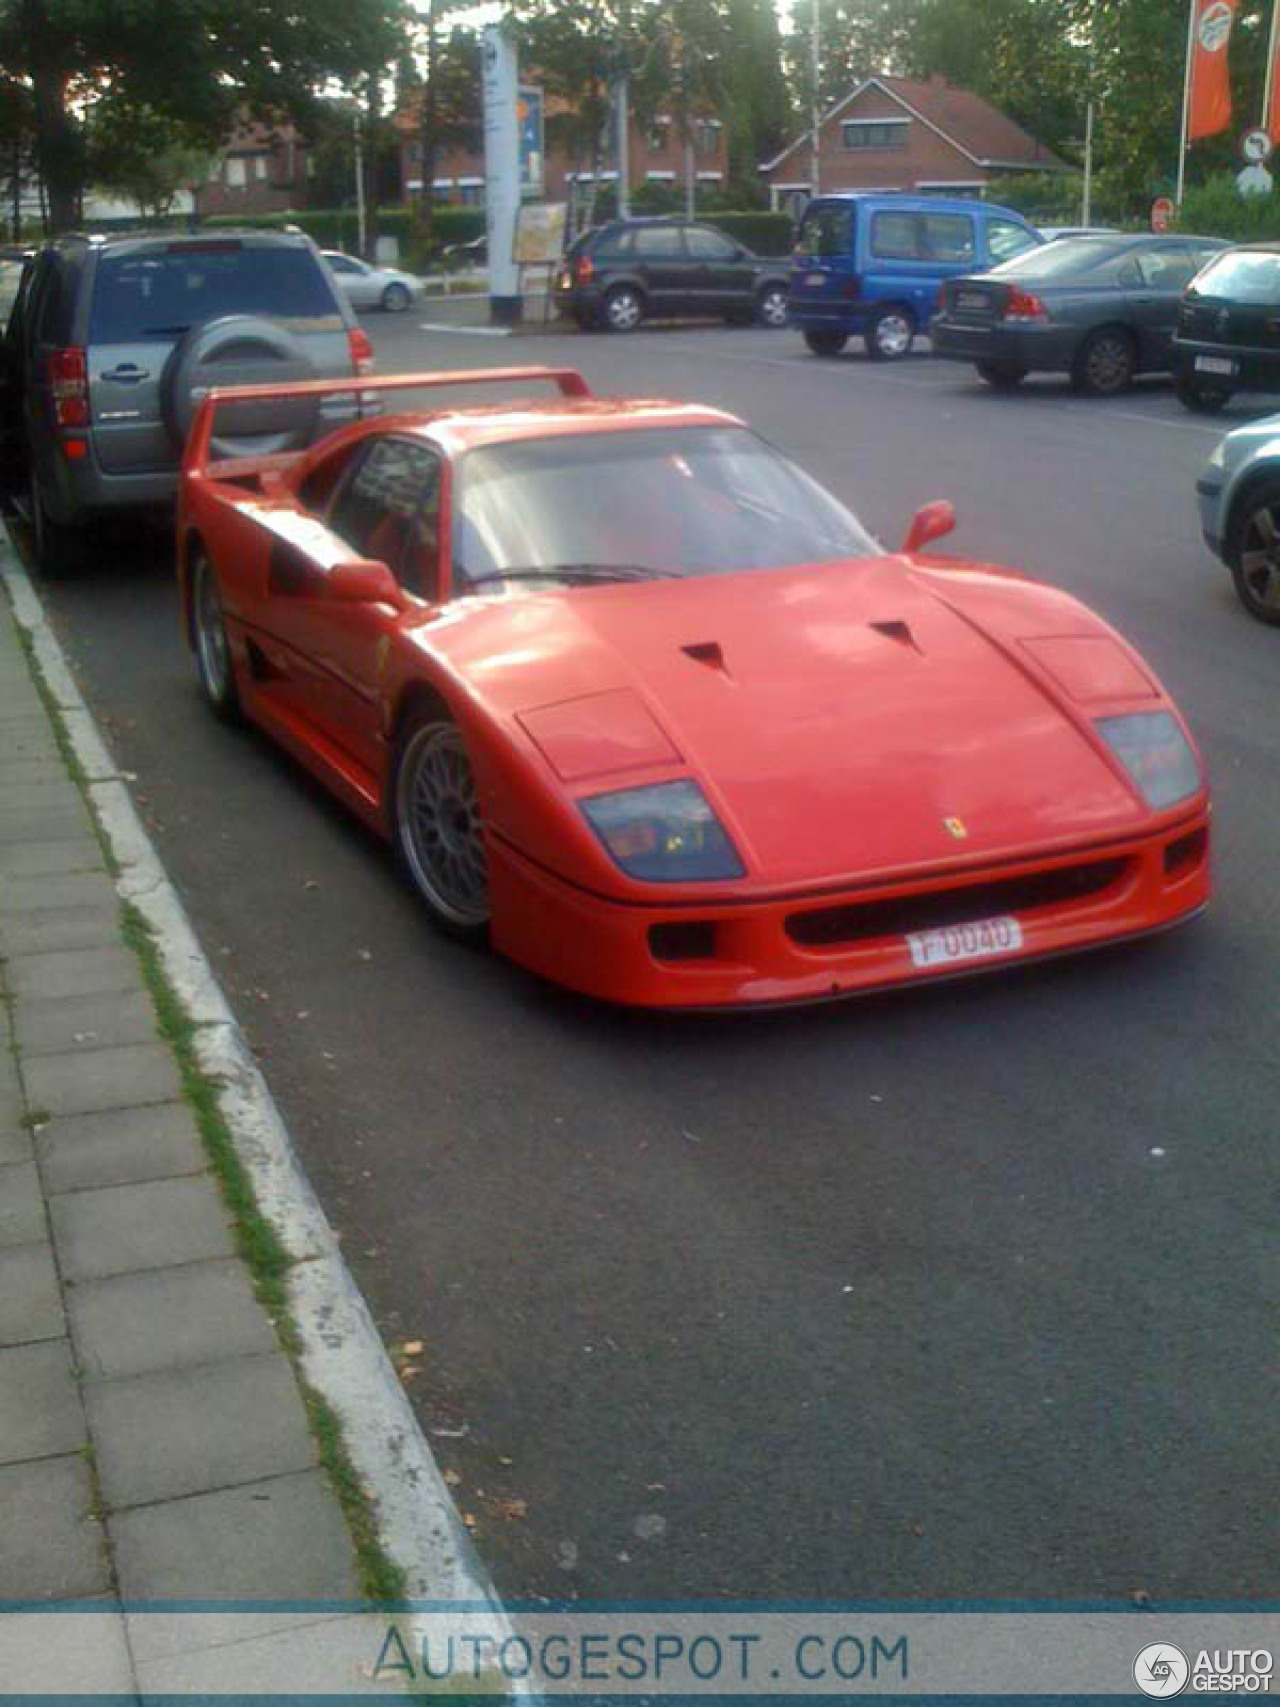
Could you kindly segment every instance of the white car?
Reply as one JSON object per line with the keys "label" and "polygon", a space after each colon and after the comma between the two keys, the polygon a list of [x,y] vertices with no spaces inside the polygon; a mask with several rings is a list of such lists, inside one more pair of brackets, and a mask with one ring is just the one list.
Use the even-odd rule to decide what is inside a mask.
{"label": "white car", "polygon": [[394,269],[372,267],[358,258],[335,251],[324,251],[323,255],[338,284],[355,309],[380,309],[390,312],[403,312],[423,290],[423,281],[411,274]]}

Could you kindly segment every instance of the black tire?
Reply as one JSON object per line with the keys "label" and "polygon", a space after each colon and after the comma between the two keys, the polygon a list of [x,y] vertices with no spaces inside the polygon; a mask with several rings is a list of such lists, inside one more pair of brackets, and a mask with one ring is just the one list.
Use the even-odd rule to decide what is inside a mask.
{"label": "black tire", "polygon": [[201,690],[207,705],[216,717],[227,722],[237,721],[240,715],[240,703],[216,573],[206,552],[198,547],[193,554],[190,575],[190,616],[191,638]]}
{"label": "black tire", "polygon": [[391,313],[399,313],[408,309],[412,300],[411,292],[402,284],[393,282],[386,287],[382,295],[381,304],[384,311]]}
{"label": "black tire", "polygon": [[610,290],[605,296],[602,307],[603,324],[610,332],[620,334],[633,332],[644,318],[644,301],[639,292],[630,286],[620,285]]}
{"label": "black tire", "polygon": [[762,288],[756,299],[754,316],[758,323],[772,330],[780,329],[786,326],[788,321],[788,294],[786,286],[781,284],[772,284]]}
{"label": "black tire", "polygon": [[839,354],[844,348],[847,342],[847,335],[839,332],[819,331],[805,331],[804,336],[805,342],[812,353],[819,356],[833,356]]}
{"label": "black tire", "polygon": [[437,930],[456,940],[476,944],[487,941],[490,914],[482,816],[469,758],[458,725],[443,712],[423,710],[410,715],[396,745],[392,806],[392,829],[396,848],[411,882]]}
{"label": "black tire", "polygon": [[87,568],[89,560],[89,535],[86,528],[58,523],[49,514],[40,491],[38,479],[33,471],[29,485],[29,503],[32,551],[35,564],[41,575],[50,580],[71,577],[81,573]]}
{"label": "black tire", "polygon": [[1099,397],[1118,396],[1130,388],[1137,369],[1137,353],[1132,336],[1123,327],[1105,327],[1094,331],[1083,342],[1074,359],[1071,369],[1071,381],[1074,388],[1084,395]]}
{"label": "black tire", "polygon": [[887,305],[877,310],[868,323],[863,337],[868,357],[877,360],[899,360],[909,355],[916,331],[915,319],[910,310],[900,305]]}
{"label": "black tire", "polygon": [[1251,616],[1267,625],[1280,626],[1280,479],[1261,480],[1251,487],[1236,501],[1227,531],[1226,554],[1240,602]]}
{"label": "black tire", "polygon": [[1218,413],[1225,407],[1233,395],[1231,387],[1216,383],[1206,382],[1189,372],[1180,372],[1175,378],[1175,394],[1184,407],[1196,413]]}
{"label": "black tire", "polygon": [[998,391],[1011,391],[1017,388],[1026,376],[1027,369],[1015,363],[992,361],[983,361],[975,364],[978,375],[986,384]]}

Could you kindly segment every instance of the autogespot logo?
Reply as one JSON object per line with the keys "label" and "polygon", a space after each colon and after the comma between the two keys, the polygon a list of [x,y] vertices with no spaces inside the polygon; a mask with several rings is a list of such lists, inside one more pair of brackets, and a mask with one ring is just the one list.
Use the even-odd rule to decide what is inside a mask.
{"label": "autogespot logo", "polygon": [[1190,1670],[1186,1655],[1177,1647],[1168,1643],[1153,1643],[1144,1648],[1135,1659],[1133,1673],[1135,1681],[1143,1693],[1151,1697],[1164,1698],[1177,1695],[1186,1687]]}

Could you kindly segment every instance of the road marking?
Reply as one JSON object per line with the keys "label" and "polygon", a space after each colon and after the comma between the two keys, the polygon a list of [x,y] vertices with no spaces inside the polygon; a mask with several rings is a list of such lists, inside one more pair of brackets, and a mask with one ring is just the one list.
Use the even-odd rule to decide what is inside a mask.
{"label": "road marking", "polygon": [[512,327],[489,327],[453,325],[444,323],[420,323],[418,330],[478,336],[505,337],[511,336]]}

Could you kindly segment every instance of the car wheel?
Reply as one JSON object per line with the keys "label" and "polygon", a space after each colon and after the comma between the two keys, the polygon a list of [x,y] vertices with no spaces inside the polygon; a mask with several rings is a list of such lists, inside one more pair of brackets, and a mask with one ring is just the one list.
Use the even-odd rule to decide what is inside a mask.
{"label": "car wheel", "polygon": [[805,342],[812,353],[819,356],[833,356],[839,354],[845,347],[848,337],[842,333],[822,331],[808,331],[803,334]]}
{"label": "car wheel", "polygon": [[404,285],[397,283],[392,283],[387,286],[382,295],[381,304],[384,311],[391,313],[397,313],[405,311],[411,304],[411,293]]}
{"label": "car wheel", "polygon": [[1071,378],[1074,388],[1086,395],[1102,397],[1119,395],[1131,386],[1136,369],[1136,353],[1133,341],[1128,332],[1120,328],[1104,328],[1090,334],[1077,353],[1071,369]]}
{"label": "car wheel", "polygon": [[477,942],[486,938],[489,920],[488,878],[482,816],[470,761],[458,726],[444,715],[424,713],[410,720],[398,744],[394,783],[394,833],[396,845],[414,886],[436,927],[456,939]]}
{"label": "car wheel", "polygon": [[29,486],[29,503],[32,546],[35,563],[42,575],[51,580],[76,574],[84,570],[88,562],[88,534],[83,528],[57,523],[50,517],[41,494],[37,477],[33,471]]}
{"label": "car wheel", "polygon": [[868,323],[864,338],[868,357],[880,360],[896,360],[907,356],[911,349],[915,333],[915,322],[909,310],[901,307],[893,306],[880,309]]}
{"label": "car wheel", "polygon": [[1251,616],[1270,625],[1280,625],[1280,481],[1270,480],[1257,485],[1238,502],[1231,524],[1228,545],[1228,557],[1238,597]]}
{"label": "car wheel", "polygon": [[227,721],[233,721],[239,714],[239,700],[216,574],[210,559],[202,550],[194,558],[191,583],[191,630],[201,688],[207,703],[215,715]]}
{"label": "car wheel", "polygon": [[604,323],[609,331],[616,333],[632,332],[641,322],[644,312],[643,302],[638,292],[628,286],[618,286],[611,290],[604,299],[603,308]]}
{"label": "car wheel", "polygon": [[1027,369],[1015,363],[984,361],[976,363],[976,370],[980,378],[995,390],[1008,391],[1015,390],[1027,374]]}
{"label": "car wheel", "polygon": [[771,329],[780,329],[788,323],[788,294],[785,286],[775,285],[767,287],[759,293],[756,304],[756,317],[761,324]]}
{"label": "car wheel", "polygon": [[1231,399],[1232,391],[1230,387],[1207,383],[1189,373],[1180,373],[1175,380],[1175,393],[1185,408],[1198,413],[1216,413],[1222,410]]}

